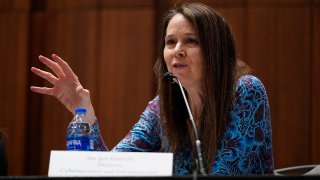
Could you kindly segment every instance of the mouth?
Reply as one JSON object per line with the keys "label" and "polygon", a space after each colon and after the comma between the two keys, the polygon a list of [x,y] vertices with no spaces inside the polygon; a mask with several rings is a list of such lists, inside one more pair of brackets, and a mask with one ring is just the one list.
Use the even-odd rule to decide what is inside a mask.
{"label": "mouth", "polygon": [[174,68],[178,68],[179,69],[187,67],[187,65],[186,64],[178,63],[174,63],[173,66]]}

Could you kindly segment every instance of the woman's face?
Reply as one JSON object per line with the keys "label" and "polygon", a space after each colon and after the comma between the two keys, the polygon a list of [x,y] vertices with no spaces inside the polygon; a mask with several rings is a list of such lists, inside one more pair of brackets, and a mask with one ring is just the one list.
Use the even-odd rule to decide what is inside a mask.
{"label": "woman's face", "polygon": [[191,23],[181,14],[177,14],[169,21],[166,32],[164,52],[163,50],[166,65],[169,72],[171,72],[178,77],[183,85],[186,89],[195,87],[197,88],[201,88],[200,84],[202,79],[203,59],[203,55],[202,50],[199,43],[199,38]]}

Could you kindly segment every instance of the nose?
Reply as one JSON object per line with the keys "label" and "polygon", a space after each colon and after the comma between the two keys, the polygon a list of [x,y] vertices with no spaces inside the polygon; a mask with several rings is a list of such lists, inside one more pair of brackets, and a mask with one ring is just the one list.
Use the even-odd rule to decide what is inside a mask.
{"label": "nose", "polygon": [[177,57],[184,57],[186,54],[183,44],[179,42],[179,43],[176,44],[174,51],[174,55]]}

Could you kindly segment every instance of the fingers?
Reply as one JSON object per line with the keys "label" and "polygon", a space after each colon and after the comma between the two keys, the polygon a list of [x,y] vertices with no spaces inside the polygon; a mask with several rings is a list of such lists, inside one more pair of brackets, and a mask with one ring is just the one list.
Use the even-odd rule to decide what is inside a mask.
{"label": "fingers", "polygon": [[55,85],[58,80],[58,78],[57,78],[53,75],[51,73],[38,69],[39,68],[32,67],[31,70],[33,73],[45,79],[51,83],[51,84]]}
{"label": "fingers", "polygon": [[39,56],[39,60],[47,66],[59,77],[64,76],[63,70],[61,68],[57,63],[53,61],[48,58],[45,57],[41,55]]}
{"label": "fingers", "polygon": [[29,88],[34,92],[47,95],[53,95],[53,88],[42,87],[38,87],[32,86]]}
{"label": "fingers", "polygon": [[77,77],[74,73],[73,71],[67,63],[58,56],[55,54],[53,54],[52,57],[55,62],[59,65],[65,74],[67,76],[72,77],[76,79],[77,79]]}

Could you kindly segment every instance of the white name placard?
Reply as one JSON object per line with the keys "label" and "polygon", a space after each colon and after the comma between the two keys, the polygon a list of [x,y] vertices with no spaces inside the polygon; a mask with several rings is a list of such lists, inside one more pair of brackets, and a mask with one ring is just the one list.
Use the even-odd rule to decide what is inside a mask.
{"label": "white name placard", "polygon": [[50,158],[48,174],[49,177],[65,177],[76,176],[80,177],[107,176],[172,176],[173,158],[173,153],[153,153],[131,152],[115,152],[93,151],[51,151]]}

